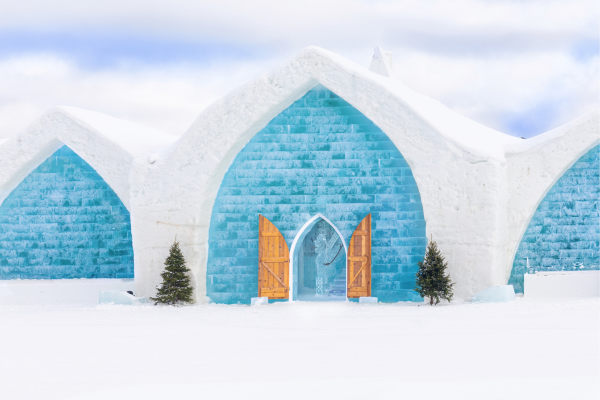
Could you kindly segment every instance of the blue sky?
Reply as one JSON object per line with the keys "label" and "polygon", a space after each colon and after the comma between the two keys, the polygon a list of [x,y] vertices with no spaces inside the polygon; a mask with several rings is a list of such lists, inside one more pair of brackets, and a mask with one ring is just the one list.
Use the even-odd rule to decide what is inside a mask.
{"label": "blue sky", "polygon": [[437,0],[361,1],[357,0],[251,1],[222,0],[217,2],[161,1],[114,1],[92,2],[63,0],[45,1],[24,0],[0,4],[0,137],[13,136],[54,105],[68,105],[95,110],[181,135],[198,114],[213,101],[257,75],[269,70],[306,46],[315,45],[326,48],[368,67],[374,45],[393,52],[396,75],[408,86],[438,100],[463,115],[510,135],[530,137],[561,125],[599,106],[599,8],[597,1]]}

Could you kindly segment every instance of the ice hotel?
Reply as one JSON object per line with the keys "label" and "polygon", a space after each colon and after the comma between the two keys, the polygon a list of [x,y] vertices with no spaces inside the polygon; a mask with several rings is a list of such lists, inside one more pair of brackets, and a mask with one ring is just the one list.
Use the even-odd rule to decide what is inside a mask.
{"label": "ice hotel", "polygon": [[30,302],[84,301],[104,290],[133,290],[137,296],[153,296],[169,247],[177,236],[192,274],[196,301],[247,305],[253,297],[287,300],[342,300],[371,296],[385,302],[423,301],[413,290],[418,261],[423,257],[428,238],[436,240],[446,257],[457,297],[466,298],[491,286],[512,284],[517,292],[524,292],[524,276],[549,271],[574,272],[585,286],[586,272],[599,270],[599,112],[587,114],[563,126],[526,140],[506,135],[461,116],[436,101],[411,90],[393,76],[391,55],[377,47],[369,69],[321,48],[306,48],[284,65],[240,87],[206,109],[180,138],[92,111],[63,107],[49,111],[17,136],[0,143],[0,304],[22,304]]}

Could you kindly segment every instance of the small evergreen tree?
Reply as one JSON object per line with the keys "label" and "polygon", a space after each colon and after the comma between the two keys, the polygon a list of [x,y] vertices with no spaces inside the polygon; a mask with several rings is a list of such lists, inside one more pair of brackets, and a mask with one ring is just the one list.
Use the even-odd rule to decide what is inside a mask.
{"label": "small evergreen tree", "polygon": [[160,288],[157,287],[157,296],[149,298],[156,303],[155,305],[159,303],[163,304],[176,305],[182,303],[192,303],[193,288],[190,284],[190,279],[187,274],[190,270],[186,267],[184,258],[179,247],[179,243],[175,240],[170,249],[170,253],[165,262],[166,268],[162,274],[163,282]]}
{"label": "small evergreen tree", "polygon": [[431,305],[440,303],[440,298],[451,301],[453,294],[452,288],[454,284],[451,281],[449,276],[445,275],[447,264],[444,258],[439,250],[435,241],[431,240],[428,244],[425,256],[423,260],[417,263],[419,270],[416,275],[417,276],[416,283],[417,287],[414,290],[418,292],[421,297],[429,297]]}

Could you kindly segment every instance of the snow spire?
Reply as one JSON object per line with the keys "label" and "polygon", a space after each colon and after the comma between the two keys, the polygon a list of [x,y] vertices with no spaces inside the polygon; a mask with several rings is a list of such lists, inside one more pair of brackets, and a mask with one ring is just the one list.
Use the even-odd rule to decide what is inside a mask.
{"label": "snow spire", "polygon": [[371,71],[387,77],[394,77],[393,68],[393,60],[392,53],[388,51],[384,51],[381,47],[378,46],[374,48],[374,53],[369,69]]}

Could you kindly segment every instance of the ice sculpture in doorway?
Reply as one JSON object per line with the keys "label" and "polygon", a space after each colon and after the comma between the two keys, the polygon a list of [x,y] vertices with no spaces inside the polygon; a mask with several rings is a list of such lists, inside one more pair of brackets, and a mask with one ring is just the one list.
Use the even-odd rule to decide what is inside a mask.
{"label": "ice sculpture in doorway", "polygon": [[346,298],[346,256],[343,243],[337,231],[326,220],[321,219],[313,226],[304,239],[298,260],[299,283],[298,294],[300,300],[333,300]]}
{"label": "ice sculpture in doorway", "polygon": [[[343,248],[343,246],[337,233],[332,228],[328,236],[325,228],[322,226],[317,229],[317,236],[315,240],[316,266],[317,271],[316,284],[316,296],[321,296],[325,295],[324,288],[327,287],[327,295],[345,295],[345,289],[344,291],[345,282],[341,282],[343,287],[338,288],[340,281],[336,286],[335,278],[339,275],[337,265],[335,262]],[[326,223],[325,221],[320,221]]]}

